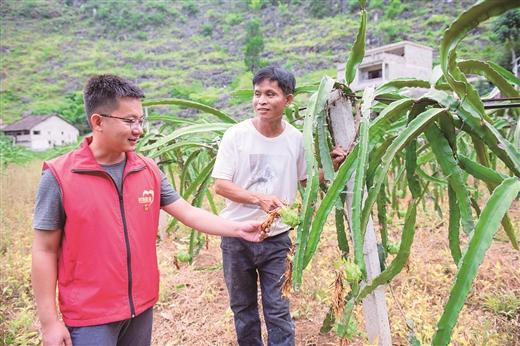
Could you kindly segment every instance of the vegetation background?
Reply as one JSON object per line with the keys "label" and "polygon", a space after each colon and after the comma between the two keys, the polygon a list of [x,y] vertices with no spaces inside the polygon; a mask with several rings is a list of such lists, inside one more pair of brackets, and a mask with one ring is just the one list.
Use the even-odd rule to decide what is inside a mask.
{"label": "vegetation background", "polygon": [[[250,87],[251,73],[248,67],[274,63],[293,71],[300,83],[318,82],[324,73],[336,77],[337,64],[345,62],[357,32],[359,7],[356,0],[149,0],[145,1],[81,0],[0,0],[0,47],[1,57],[0,113],[2,121],[9,123],[28,113],[37,114],[59,113],[86,131],[82,107],[81,90],[87,78],[95,73],[112,73],[126,76],[139,84],[150,98],[181,97],[203,102],[228,110],[238,117],[246,117],[250,107],[237,105],[238,101],[232,97],[234,91]],[[402,40],[409,40],[432,47],[438,47],[442,33],[461,11],[473,4],[472,0],[443,0],[429,1],[371,0],[368,7],[367,49]],[[510,52],[500,41],[493,28],[493,21],[489,21],[473,32],[458,50],[459,57],[494,61],[509,69]],[[438,51],[434,51],[434,63],[438,63]]]}
{"label": "vegetation background", "polygon": [[[272,62],[294,71],[299,83],[317,83],[324,73],[335,77],[337,64],[345,62],[358,28],[358,0],[242,0],[184,1],[0,0],[0,113],[2,122],[9,123],[26,114],[61,114],[86,132],[80,89],[91,74],[112,73],[127,76],[144,88],[148,98],[180,97],[207,103],[226,110],[238,118],[250,116],[250,105],[233,96],[240,90],[250,88],[251,70]],[[170,237],[164,237],[158,246],[162,278],[161,291],[154,330],[154,345],[234,344],[231,312],[227,308],[227,297],[222,279],[218,240],[213,238],[192,265],[174,266],[172,255],[185,246],[188,230],[181,229]],[[18,149],[10,152],[14,161],[25,165],[1,166],[1,218],[0,339],[3,344],[36,344],[40,342],[29,276],[32,207],[42,159],[59,152],[44,153],[39,156]],[[419,221],[418,237],[407,272],[396,278],[387,293],[393,337],[396,344],[407,344],[411,332],[423,343],[429,343],[456,269],[441,231],[446,228],[446,217],[439,223],[432,204],[423,206],[428,213]],[[454,345],[520,345],[520,257],[500,235],[488,253],[453,337]],[[443,31],[459,13],[474,2],[448,0],[426,1],[373,0],[369,2],[368,48],[406,39],[437,48]],[[291,297],[292,312],[297,324],[297,340],[300,345],[337,344],[333,334],[319,335],[319,329],[331,301],[332,259],[338,257],[331,224],[327,224],[325,233],[329,240],[320,245],[318,258],[308,270],[302,292]],[[493,19],[476,29],[458,50],[459,57],[494,61],[509,69],[510,53],[493,29]],[[519,205],[516,201],[510,211],[516,230],[520,221]],[[366,344],[361,322],[353,344]],[[184,116],[196,116],[196,111],[173,108],[169,111]],[[402,225],[399,215],[392,215],[394,237]],[[0,143],[3,157],[6,152],[3,139]],[[355,311],[358,321],[362,320],[361,311]],[[439,60],[434,50],[434,63]]]}

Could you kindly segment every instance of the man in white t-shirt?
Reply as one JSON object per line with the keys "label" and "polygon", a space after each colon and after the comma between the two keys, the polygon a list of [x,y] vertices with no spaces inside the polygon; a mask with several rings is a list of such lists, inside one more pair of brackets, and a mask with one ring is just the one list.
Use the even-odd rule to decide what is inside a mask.
{"label": "man in white t-shirt", "polygon": [[[283,119],[283,110],[292,101],[295,88],[295,79],[292,73],[277,67],[267,67],[258,71],[253,78],[254,95],[252,102],[255,113],[255,117],[235,125],[226,131],[220,145],[212,176],[215,180],[215,191],[226,198],[226,206],[219,215],[233,221],[254,220],[263,220],[268,212],[284,205],[293,203],[296,196],[298,183],[306,181],[306,169],[304,157],[303,136],[300,131]],[[287,254],[292,244],[287,231],[291,228],[277,219],[270,228],[268,237],[261,243],[253,243],[234,238],[223,237],[221,245],[223,257],[224,274],[234,318],[238,344],[250,346],[262,345],[261,330],[257,300],[257,279],[260,283],[263,310],[267,328],[269,345],[294,345],[294,324],[290,315],[288,300],[281,295],[281,289]],[[340,150],[332,153],[336,164],[344,159],[344,153]]]}

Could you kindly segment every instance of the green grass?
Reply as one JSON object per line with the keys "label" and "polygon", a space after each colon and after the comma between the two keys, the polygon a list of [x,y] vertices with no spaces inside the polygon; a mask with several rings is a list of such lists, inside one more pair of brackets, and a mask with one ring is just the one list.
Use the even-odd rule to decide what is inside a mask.
{"label": "green grass", "polygon": [[501,293],[503,294],[490,295],[484,298],[484,307],[495,314],[503,316],[509,319],[513,319],[520,311],[520,297],[519,297],[512,293]]}

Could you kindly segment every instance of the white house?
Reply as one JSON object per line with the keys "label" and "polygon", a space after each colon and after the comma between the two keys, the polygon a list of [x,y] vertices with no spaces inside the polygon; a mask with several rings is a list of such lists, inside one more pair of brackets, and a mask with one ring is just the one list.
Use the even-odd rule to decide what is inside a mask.
{"label": "white house", "polygon": [[77,141],[79,134],[79,130],[67,121],[58,115],[44,116],[39,116],[29,115],[1,129],[5,135],[13,137],[15,144],[23,145],[33,150],[45,150],[57,146],[73,143]]}
{"label": "white house", "polygon": [[[369,86],[377,86],[387,81],[399,78],[415,78],[429,81],[432,73],[433,48],[428,47],[408,41],[403,41],[371,49],[366,51],[365,56],[357,69],[356,76],[350,87],[355,91],[361,90]],[[345,65],[343,64],[338,67],[338,80],[344,80],[345,69]]]}

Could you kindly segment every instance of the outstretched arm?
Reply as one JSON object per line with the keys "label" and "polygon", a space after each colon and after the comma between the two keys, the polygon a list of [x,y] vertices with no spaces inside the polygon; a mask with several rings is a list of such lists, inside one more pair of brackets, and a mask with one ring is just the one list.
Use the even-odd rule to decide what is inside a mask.
{"label": "outstretched arm", "polygon": [[161,208],[187,226],[208,234],[231,237],[241,237],[246,240],[256,242],[261,241],[261,227],[262,221],[254,221],[238,222],[227,220],[202,209],[194,207],[181,198],[172,203]]}
{"label": "outstretched arm", "polygon": [[32,284],[43,335],[43,345],[61,345],[72,346],[70,335],[63,322],[59,320],[56,308],[56,291],[58,256],[58,252],[62,234],[62,230],[35,230],[34,235],[32,251]]}

